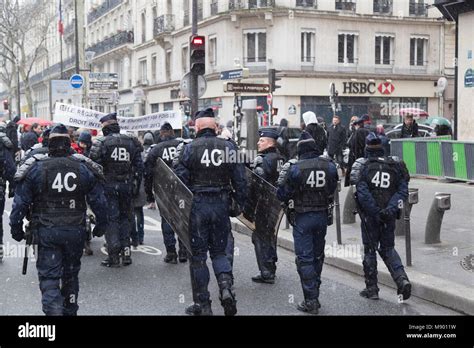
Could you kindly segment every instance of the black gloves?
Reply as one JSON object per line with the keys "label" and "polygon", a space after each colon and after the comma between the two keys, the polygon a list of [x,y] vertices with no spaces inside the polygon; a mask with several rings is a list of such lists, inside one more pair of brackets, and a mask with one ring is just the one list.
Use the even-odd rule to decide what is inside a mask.
{"label": "black gloves", "polygon": [[13,198],[15,194],[15,188],[11,186],[9,188],[8,194],[8,198]]}
{"label": "black gloves", "polygon": [[106,227],[104,226],[96,225],[94,228],[92,233],[94,237],[101,237],[105,234],[106,230]]}
{"label": "black gloves", "polygon": [[235,217],[239,216],[242,212],[243,210],[239,205],[235,199],[234,199],[231,194],[230,200],[229,213],[230,218],[231,217]]}
{"label": "black gloves", "polygon": [[392,216],[386,209],[382,209],[379,213],[379,219],[383,222],[388,222],[392,217]]}
{"label": "black gloves", "polygon": [[20,242],[24,239],[25,239],[25,233],[24,233],[22,228],[21,227],[18,229],[13,229],[12,227],[11,233],[12,237],[15,241]]}

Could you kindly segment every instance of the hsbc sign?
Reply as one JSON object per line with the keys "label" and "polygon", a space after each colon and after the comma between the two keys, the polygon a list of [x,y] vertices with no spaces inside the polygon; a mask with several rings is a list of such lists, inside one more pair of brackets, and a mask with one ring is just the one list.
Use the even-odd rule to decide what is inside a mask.
{"label": "hsbc sign", "polygon": [[374,95],[377,91],[383,95],[390,95],[395,91],[395,87],[392,83],[388,82],[383,82],[378,85],[374,82],[368,82],[370,83],[362,82],[354,82],[343,82],[343,94],[357,95],[366,94]]}

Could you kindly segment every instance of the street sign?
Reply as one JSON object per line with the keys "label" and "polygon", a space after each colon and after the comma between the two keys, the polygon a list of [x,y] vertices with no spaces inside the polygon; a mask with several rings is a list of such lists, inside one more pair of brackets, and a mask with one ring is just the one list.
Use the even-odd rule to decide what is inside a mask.
{"label": "street sign", "polygon": [[89,94],[89,99],[92,101],[105,100],[106,102],[113,103],[117,102],[119,98],[119,93],[117,92],[103,92],[99,93],[93,93]]}
{"label": "street sign", "polygon": [[70,84],[73,88],[78,89],[82,88],[82,87],[84,84],[84,78],[80,75],[78,74],[74,74],[70,79]]}
{"label": "street sign", "polygon": [[269,84],[261,84],[241,83],[237,83],[229,82],[224,84],[224,92],[241,93],[266,94],[270,94],[270,88]]}
{"label": "street sign", "polygon": [[272,104],[272,94],[268,94],[267,97],[267,104],[270,105]]}
{"label": "street sign", "polygon": [[235,80],[249,77],[249,70],[248,68],[244,68],[242,69],[230,70],[221,72],[220,76],[220,80]]}
{"label": "street sign", "polygon": [[[184,97],[190,98],[191,92],[191,75],[192,74],[189,73],[185,74],[180,83],[180,88],[181,92]],[[203,75],[199,75],[198,78],[198,98],[201,98],[205,93],[207,89],[207,82]]]}
{"label": "street sign", "polygon": [[90,90],[102,90],[100,91],[109,90],[118,90],[118,81],[108,81],[102,80],[104,81],[90,81]]}
{"label": "street sign", "polygon": [[113,73],[95,72],[90,72],[89,75],[90,80],[97,81],[107,80],[110,81],[110,80],[115,81],[113,80],[118,81],[118,73]]}

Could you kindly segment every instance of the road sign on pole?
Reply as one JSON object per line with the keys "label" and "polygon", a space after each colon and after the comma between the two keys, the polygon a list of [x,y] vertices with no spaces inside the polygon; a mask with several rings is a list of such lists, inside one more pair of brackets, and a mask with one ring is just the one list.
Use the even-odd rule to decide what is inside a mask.
{"label": "road sign on pole", "polygon": [[266,94],[270,93],[270,88],[269,84],[261,84],[241,83],[237,83],[229,82],[224,84],[224,92],[241,93]]}
{"label": "road sign on pole", "polygon": [[[192,74],[189,73],[185,74],[180,83],[180,90],[184,97],[190,98],[191,94],[191,75]],[[200,75],[198,77],[198,98],[201,98],[205,93],[207,89],[207,82],[204,76]]]}
{"label": "road sign on pole", "polygon": [[78,74],[74,74],[70,79],[70,83],[73,88],[78,89],[82,88],[84,84],[84,80],[83,76]]}
{"label": "road sign on pole", "polygon": [[220,74],[220,80],[235,80],[249,77],[249,70],[248,68],[245,68],[241,69],[237,69],[233,70],[223,71]]}

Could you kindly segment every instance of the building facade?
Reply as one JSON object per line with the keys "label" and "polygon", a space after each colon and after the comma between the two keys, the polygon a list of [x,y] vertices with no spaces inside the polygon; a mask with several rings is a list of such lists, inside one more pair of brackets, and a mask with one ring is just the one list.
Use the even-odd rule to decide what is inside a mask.
{"label": "building facade", "polygon": [[[200,107],[213,107],[223,122],[232,119],[234,108],[234,94],[225,93],[220,76],[221,71],[244,67],[250,69],[249,83],[268,83],[268,69],[277,69],[282,79],[278,83],[281,87],[273,94],[273,107],[278,109],[277,123],[284,116],[292,125],[299,126],[302,113],[311,109],[328,121],[332,115],[329,99],[329,84],[335,83],[342,109],[338,111],[346,125],[350,116],[368,113],[379,123],[399,122],[399,107],[410,106],[426,109],[431,115],[452,114],[454,63],[454,29],[440,18],[441,14],[432,4],[432,0],[267,0],[198,0],[199,35],[206,35],[206,71],[207,89],[200,101]],[[92,104],[91,106],[104,112],[116,109],[120,115],[131,116],[182,108],[186,101],[180,88],[180,81],[189,70],[189,38],[191,34],[192,0],[97,0],[86,2],[85,51],[94,54],[89,67],[94,72],[118,72],[120,98],[117,104]],[[68,26],[75,16],[65,15],[66,26],[63,50],[67,68],[75,55]],[[259,110],[263,112],[268,110],[266,95],[243,94],[243,99],[256,99]],[[52,75],[43,71],[38,74],[38,94],[45,93],[45,81]],[[437,80],[443,76],[448,77],[448,88],[442,96],[437,92]],[[45,96],[38,95],[38,109],[45,114],[48,107]],[[47,66],[57,74],[57,56]],[[74,1],[64,1],[63,7],[71,6]]]}

